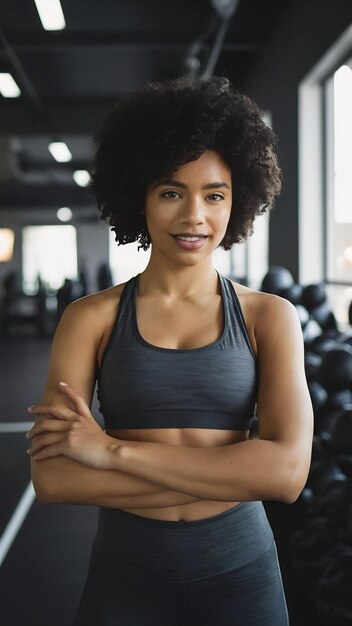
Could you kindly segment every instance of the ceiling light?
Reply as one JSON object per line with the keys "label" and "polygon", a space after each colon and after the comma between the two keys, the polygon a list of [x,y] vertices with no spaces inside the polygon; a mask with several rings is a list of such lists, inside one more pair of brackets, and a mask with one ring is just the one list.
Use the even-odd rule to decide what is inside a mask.
{"label": "ceiling light", "polygon": [[67,162],[72,160],[72,155],[66,144],[63,142],[51,142],[48,147],[50,152],[56,161],[61,162]]}
{"label": "ceiling light", "polygon": [[63,30],[66,26],[66,25],[61,5],[59,0],[34,0],[43,28],[48,31]]}
{"label": "ceiling light", "polygon": [[86,187],[88,184],[90,180],[90,175],[88,171],[86,170],[75,170],[73,173],[73,177],[77,185],[81,186],[82,187]]}
{"label": "ceiling light", "polygon": [[227,20],[231,19],[237,9],[239,4],[239,0],[212,0],[212,4],[215,11],[219,14],[222,19]]}
{"label": "ceiling light", "polygon": [[0,92],[3,97],[7,97],[11,98],[20,96],[21,92],[17,84],[10,73],[0,73]]}
{"label": "ceiling light", "polygon": [[63,222],[66,222],[71,220],[72,218],[72,210],[68,207],[63,207],[59,209],[58,208],[57,215],[58,219]]}

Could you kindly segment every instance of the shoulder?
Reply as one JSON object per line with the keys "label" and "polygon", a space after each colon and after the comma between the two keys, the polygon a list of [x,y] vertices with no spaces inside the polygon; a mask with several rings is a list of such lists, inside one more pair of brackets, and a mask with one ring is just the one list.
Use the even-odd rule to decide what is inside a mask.
{"label": "shoulder", "polygon": [[249,288],[237,282],[231,281],[235,288],[246,322],[247,327],[250,335],[252,334],[256,349],[256,353],[258,353],[259,343],[264,344],[266,339],[270,339],[274,334],[280,334],[283,328],[290,327],[292,333],[297,337],[301,332],[301,328],[298,313],[294,305],[287,299],[277,295],[259,291]]}
{"label": "shoulder", "polygon": [[85,296],[74,301],[67,306],[60,320],[60,326],[70,326],[73,332],[76,328],[81,333],[93,335],[100,340],[105,331],[110,328],[114,321],[117,311],[121,295],[123,288],[126,283],[121,283],[113,287],[91,294]]}
{"label": "shoulder", "polygon": [[125,283],[75,300],[66,307],[60,319],[54,335],[51,352],[50,369],[47,387],[52,395],[55,385],[55,381],[60,379],[66,381],[83,394],[85,398],[89,398],[91,393],[97,361],[102,344],[112,328],[116,315],[121,293]]}
{"label": "shoulder", "polygon": [[232,283],[240,300],[246,307],[250,307],[250,312],[253,316],[253,321],[257,326],[263,319],[263,314],[267,315],[274,314],[278,315],[285,314],[298,315],[295,306],[287,299],[277,295],[252,289],[241,284],[231,280]]}
{"label": "shoulder", "polygon": [[109,311],[109,309],[117,306],[124,286],[127,283],[122,283],[117,285],[95,293],[84,296],[70,303],[66,308],[64,312],[67,316],[68,312],[71,316],[77,317],[93,315],[103,315]]}

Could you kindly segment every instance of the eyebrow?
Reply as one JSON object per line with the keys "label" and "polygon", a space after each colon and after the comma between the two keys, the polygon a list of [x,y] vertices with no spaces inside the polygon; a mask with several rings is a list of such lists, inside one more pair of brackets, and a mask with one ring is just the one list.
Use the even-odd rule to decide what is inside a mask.
{"label": "eyebrow", "polygon": [[[184,189],[188,189],[187,185],[181,182],[171,179],[167,179],[159,181],[155,184],[155,188],[165,185],[169,185],[177,187]],[[230,188],[228,184],[224,182],[212,182],[214,183],[209,183],[203,186],[202,185],[202,189],[212,189],[224,187],[230,190]]]}

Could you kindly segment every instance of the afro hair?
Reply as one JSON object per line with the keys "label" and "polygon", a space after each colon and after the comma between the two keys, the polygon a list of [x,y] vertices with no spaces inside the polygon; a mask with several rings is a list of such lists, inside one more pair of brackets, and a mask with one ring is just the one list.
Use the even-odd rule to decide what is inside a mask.
{"label": "afro hair", "polygon": [[215,150],[230,168],[233,185],[232,209],[226,232],[220,244],[223,249],[229,250],[234,243],[241,243],[253,234],[253,223],[256,216],[273,207],[275,196],[280,193],[282,176],[275,150],[277,141],[276,134],[263,120],[263,112],[251,99],[234,88],[226,77],[222,76],[188,77],[148,82],[143,87],[112,102],[104,112],[94,138],[96,149],[89,187],[90,194],[95,198],[101,217],[112,227],[118,245],[139,241],[139,248],[148,249],[151,243],[144,214],[146,190],[151,183],[170,176],[182,165],[198,158],[207,150]]}

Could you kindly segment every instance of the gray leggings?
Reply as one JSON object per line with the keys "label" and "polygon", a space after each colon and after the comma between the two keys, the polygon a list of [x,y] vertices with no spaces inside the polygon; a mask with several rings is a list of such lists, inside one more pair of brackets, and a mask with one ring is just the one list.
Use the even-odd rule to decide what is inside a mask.
{"label": "gray leggings", "polygon": [[93,542],[88,572],[73,626],[288,626],[289,620],[274,536],[261,501],[246,501],[220,514],[194,521],[166,521],[147,518],[118,509],[100,507],[97,532]]}

